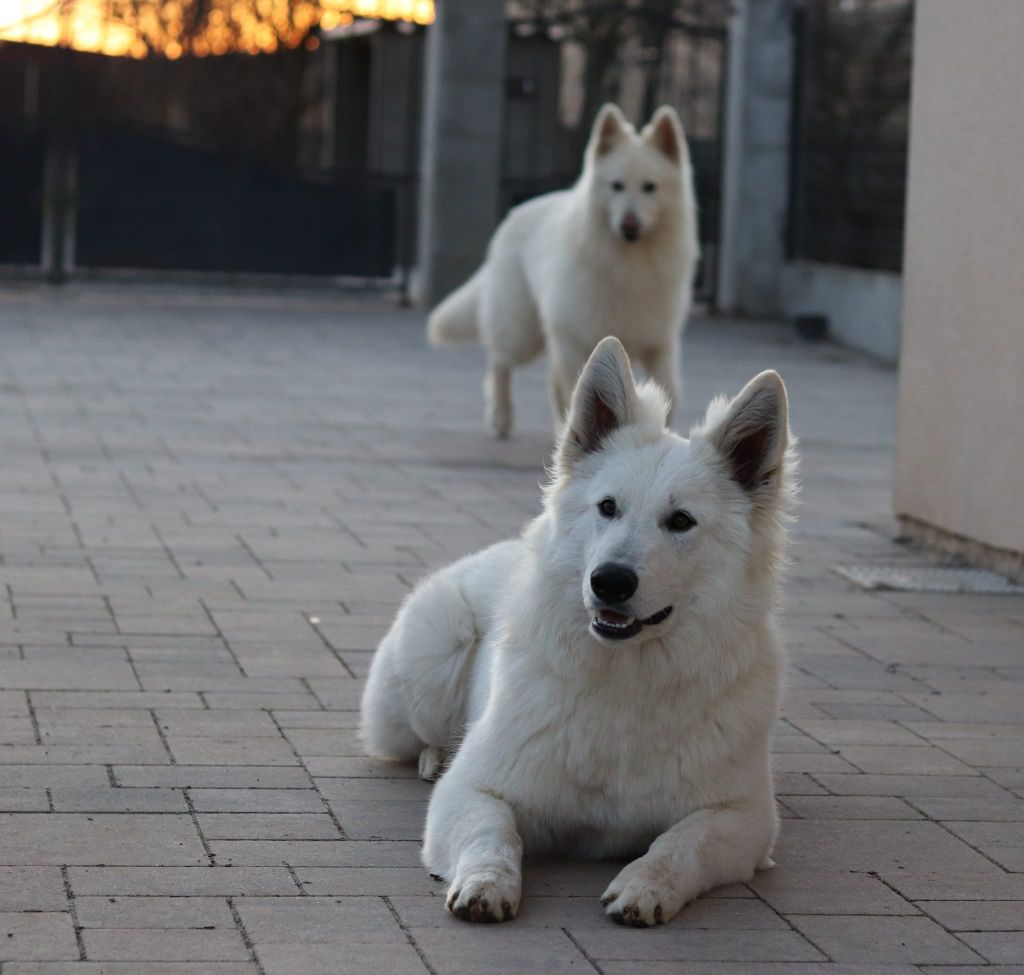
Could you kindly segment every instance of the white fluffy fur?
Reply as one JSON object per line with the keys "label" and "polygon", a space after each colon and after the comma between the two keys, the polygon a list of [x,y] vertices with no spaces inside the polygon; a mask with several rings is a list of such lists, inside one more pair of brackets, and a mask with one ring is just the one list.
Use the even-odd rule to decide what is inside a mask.
{"label": "white fluffy fur", "polygon": [[[602,900],[614,920],[642,926],[667,921],[697,895],[715,886],[748,880],[758,867],[767,866],[777,827],[769,762],[769,737],[777,709],[783,657],[774,621],[787,506],[792,493],[786,393],[777,373],[761,373],[732,402],[712,403],[706,421],[685,439],[665,430],[665,399],[652,384],[636,391],[625,354],[615,338],[598,345],[581,376],[545,497],[545,510],[520,536],[464,559],[424,581],[406,602],[375,656],[363,702],[361,735],[370,754],[401,761],[420,761],[421,775],[434,776],[446,755],[454,755],[431,795],[422,854],[428,870],[450,881],[447,908],[467,920],[508,920],[519,908],[523,851],[591,858],[637,857],[613,879]],[[672,605],[672,615],[625,640],[607,641],[590,626],[596,610],[589,582],[594,567],[609,561],[632,566],[640,580],[628,612],[641,621]],[[670,532],[666,519],[682,508],[697,521],[688,532]],[[604,517],[597,506],[612,497],[619,508],[615,518]]]}
{"label": "white fluffy fur", "polygon": [[[662,106],[639,135],[613,105],[606,105],[595,119],[581,176],[571,189],[539,196],[513,209],[494,233],[484,264],[475,275],[436,308],[428,320],[428,335],[435,345],[478,338],[487,349],[487,423],[496,437],[508,436],[512,426],[511,369],[531,361],[547,346],[550,358],[550,389],[557,427],[567,409],[571,391],[581,368],[598,341],[609,334],[620,338],[628,353],[664,388],[674,405],[680,397],[679,340],[690,307],[692,279],[699,254],[692,172],[685,137],[674,110]],[[631,242],[622,235],[626,219],[635,221],[639,236]]]}

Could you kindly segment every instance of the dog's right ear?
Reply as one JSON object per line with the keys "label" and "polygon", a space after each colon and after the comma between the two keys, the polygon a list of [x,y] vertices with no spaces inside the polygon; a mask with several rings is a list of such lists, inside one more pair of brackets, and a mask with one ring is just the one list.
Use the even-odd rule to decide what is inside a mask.
{"label": "dog's right ear", "polygon": [[619,108],[611,103],[606,103],[599,111],[593,124],[588,144],[587,154],[592,158],[597,159],[611,151],[626,137],[629,124]]}
{"label": "dog's right ear", "polygon": [[617,429],[635,421],[638,408],[638,398],[628,358],[620,341],[614,337],[606,337],[595,348],[582,370],[574,390],[568,416],[563,429],[557,454],[559,467],[564,474],[585,455],[599,450],[607,438]]}

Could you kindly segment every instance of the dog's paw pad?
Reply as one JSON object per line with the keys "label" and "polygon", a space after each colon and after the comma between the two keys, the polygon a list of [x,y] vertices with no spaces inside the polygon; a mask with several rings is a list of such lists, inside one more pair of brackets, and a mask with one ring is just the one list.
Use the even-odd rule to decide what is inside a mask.
{"label": "dog's paw pad", "polygon": [[635,927],[650,927],[663,924],[675,916],[685,903],[686,898],[679,893],[671,883],[658,882],[644,866],[628,865],[615,879],[600,899],[609,918],[619,924]]}
{"label": "dog's paw pad", "polygon": [[493,923],[513,919],[518,909],[520,890],[519,877],[506,876],[495,872],[485,872],[468,876],[453,884],[446,901],[446,906],[450,913],[463,920],[480,923]]}

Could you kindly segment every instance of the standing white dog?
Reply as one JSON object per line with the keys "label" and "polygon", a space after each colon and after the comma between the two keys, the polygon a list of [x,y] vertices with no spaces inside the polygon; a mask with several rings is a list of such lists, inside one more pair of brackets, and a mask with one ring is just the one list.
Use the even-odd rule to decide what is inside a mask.
{"label": "standing white dog", "polygon": [[455,751],[429,802],[423,859],[430,871],[450,881],[447,908],[468,921],[499,921],[515,916],[520,901],[522,852],[608,858],[640,855],[614,878],[602,900],[613,920],[641,927],[668,921],[691,899],[715,886],[748,880],[768,860],[777,829],[768,742],[777,710],[783,659],[775,619],[786,512],[793,490],[785,388],[776,372],[760,373],[731,401],[716,399],[688,441],[664,429],[667,403],[654,383],[635,388],[623,347],[611,337],[599,343],[578,381],[542,513],[519,537],[466,558],[422,582],[406,603],[375,655],[363,701],[361,736],[371,754],[400,761],[419,760],[421,775],[432,778]]}
{"label": "standing white dog", "polygon": [[693,181],[687,144],[677,114],[668,106],[661,107],[639,135],[614,105],[605,105],[595,119],[581,176],[573,188],[540,196],[513,209],[493,234],[484,264],[470,280],[443,301],[428,318],[428,336],[435,345],[479,338],[487,350],[488,366],[485,384],[487,423],[496,437],[508,437],[512,426],[511,370],[538,357],[547,343],[550,359],[550,390],[557,427],[564,416],[578,372],[599,340],[613,334],[677,404],[680,396],[680,336],[691,302],[692,281],[699,251]]}

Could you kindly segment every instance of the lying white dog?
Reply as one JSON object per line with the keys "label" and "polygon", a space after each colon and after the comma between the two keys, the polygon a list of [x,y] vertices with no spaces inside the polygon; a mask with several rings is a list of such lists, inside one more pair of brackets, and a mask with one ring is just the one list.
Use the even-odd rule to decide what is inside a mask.
{"label": "lying white dog", "polygon": [[716,399],[689,441],[665,430],[665,397],[653,383],[636,388],[623,347],[612,337],[599,343],[580,377],[546,494],[545,511],[517,538],[468,557],[425,580],[409,598],[377,651],[364,695],[361,736],[370,754],[401,761],[419,760],[422,776],[432,778],[452,751],[455,755],[434,790],[427,816],[423,860],[431,872],[450,881],[447,909],[463,919],[509,920],[519,908],[523,851],[602,859],[640,855],[614,878],[602,900],[613,920],[642,927],[666,921],[700,893],[722,884],[745,881],[768,860],[777,829],[769,759],[769,736],[776,716],[783,662],[775,615],[794,460],[789,442],[786,391],[775,371],[759,374],[731,401]]}
{"label": "lying white dog", "polygon": [[507,437],[512,427],[511,370],[536,358],[547,345],[550,359],[550,387],[556,425],[561,423],[580,369],[599,340],[613,334],[677,404],[680,394],[680,335],[690,307],[692,282],[699,251],[692,173],[686,141],[675,111],[662,106],[639,136],[614,105],[605,105],[595,120],[581,176],[573,188],[531,199],[511,211],[494,234],[484,264],[470,280],[443,301],[428,318],[428,336],[435,345],[478,338],[487,349],[488,367],[485,384],[488,426],[497,437]]}

